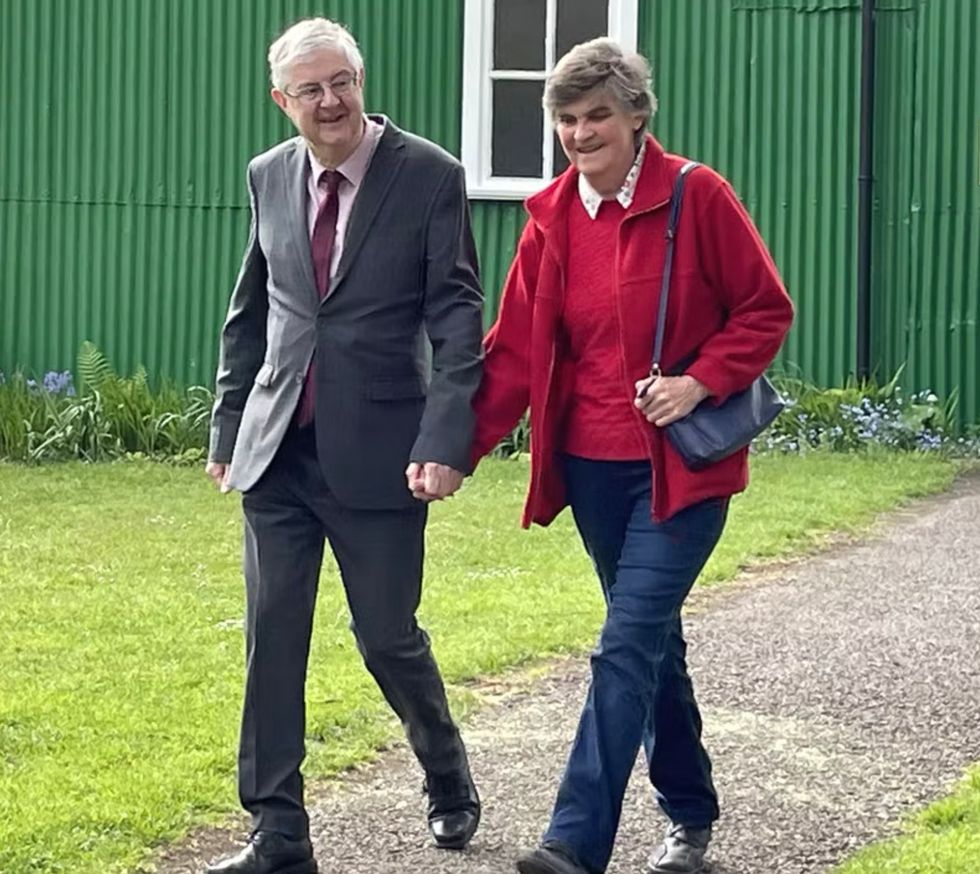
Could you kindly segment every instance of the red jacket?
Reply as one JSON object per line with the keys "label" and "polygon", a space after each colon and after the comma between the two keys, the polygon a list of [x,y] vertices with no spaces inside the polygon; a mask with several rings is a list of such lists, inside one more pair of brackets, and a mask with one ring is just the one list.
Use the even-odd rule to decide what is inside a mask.
{"label": "red jacket", "polygon": [[[703,383],[718,401],[748,386],[773,360],[792,322],[793,307],[762,239],[728,182],[709,167],[698,167],[688,176],[677,235],[662,363],[665,373],[694,356],[685,371]],[[526,200],[529,217],[506,281],[497,319],[484,341],[486,352],[483,380],[474,402],[477,419],[474,461],[489,452],[530,406],[531,472],[522,525],[549,524],[567,503],[555,446],[574,364],[562,355],[557,330],[561,322],[567,248],[567,209],[578,192],[577,170],[570,168],[541,192]],[[674,179],[687,159],[668,153],[648,134],[647,151],[633,198],[620,226],[615,280],[624,396],[631,397],[633,382],[649,373],[664,256],[667,215]],[[743,491],[748,481],[747,448],[697,473],[688,469],[659,430],[635,412],[646,433],[653,474],[652,518],[661,520],[698,501]]]}

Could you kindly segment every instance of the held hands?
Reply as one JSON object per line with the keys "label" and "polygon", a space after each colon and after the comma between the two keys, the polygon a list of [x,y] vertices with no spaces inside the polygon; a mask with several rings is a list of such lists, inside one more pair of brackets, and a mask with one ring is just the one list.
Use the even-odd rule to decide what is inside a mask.
{"label": "held hands", "polygon": [[227,493],[231,490],[227,480],[230,465],[211,461],[206,464],[205,471],[219,489],[222,494]]}
{"label": "held hands", "polygon": [[442,500],[453,495],[460,487],[464,478],[464,474],[447,465],[431,462],[423,464],[414,462],[409,464],[405,471],[408,488],[416,499],[426,502]]}
{"label": "held hands", "polygon": [[[411,463],[406,470],[407,485],[415,498],[427,502],[441,500],[454,494],[460,487],[464,478],[464,474],[448,466],[432,462],[428,462],[423,465],[416,463]],[[230,465],[216,462],[208,462],[204,470],[223,494],[231,490],[227,480]]]}
{"label": "held hands", "polygon": [[688,375],[648,377],[635,383],[636,393],[635,405],[648,421],[659,427],[663,427],[686,416],[703,400],[711,394],[707,388],[695,378]]}

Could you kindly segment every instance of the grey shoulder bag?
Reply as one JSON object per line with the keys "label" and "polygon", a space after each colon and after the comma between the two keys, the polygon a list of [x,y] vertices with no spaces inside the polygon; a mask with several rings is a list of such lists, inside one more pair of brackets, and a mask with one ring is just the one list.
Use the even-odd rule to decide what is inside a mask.
{"label": "grey shoulder bag", "polygon": [[[665,434],[688,468],[698,471],[725,458],[746,446],[773,421],[786,404],[765,376],[761,375],[745,390],[731,394],[722,404],[715,404],[707,397],[691,413],[665,427]],[[666,251],[651,370],[651,375],[657,377],[662,373],[660,364],[673,259],[674,243],[678,225],[686,175],[700,164],[692,161],[683,166],[674,184],[666,235]]]}

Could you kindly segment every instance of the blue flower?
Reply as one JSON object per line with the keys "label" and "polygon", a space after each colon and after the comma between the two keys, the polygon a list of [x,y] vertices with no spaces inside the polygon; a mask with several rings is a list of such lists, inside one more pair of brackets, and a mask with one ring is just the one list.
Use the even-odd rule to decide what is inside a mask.
{"label": "blue flower", "polygon": [[71,372],[67,370],[63,372],[51,371],[44,376],[43,383],[44,389],[50,394],[71,396],[75,396],[75,391]]}

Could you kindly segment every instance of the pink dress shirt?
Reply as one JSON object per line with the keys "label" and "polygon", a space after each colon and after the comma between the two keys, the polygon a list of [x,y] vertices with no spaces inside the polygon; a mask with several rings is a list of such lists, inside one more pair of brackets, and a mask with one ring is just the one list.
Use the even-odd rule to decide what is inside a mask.
{"label": "pink dress shirt", "polygon": [[[356,195],[367,171],[383,131],[383,125],[365,116],[365,127],[363,136],[352,154],[336,168],[343,176],[338,189],[338,213],[334,242],[331,255],[330,278],[334,277],[342,254],[344,238]],[[308,229],[311,239],[317,213],[324,194],[317,184],[321,174],[326,169],[308,149],[308,157],[311,170],[307,182],[308,201],[307,205]]]}

